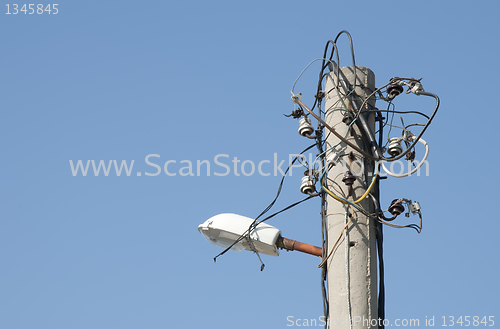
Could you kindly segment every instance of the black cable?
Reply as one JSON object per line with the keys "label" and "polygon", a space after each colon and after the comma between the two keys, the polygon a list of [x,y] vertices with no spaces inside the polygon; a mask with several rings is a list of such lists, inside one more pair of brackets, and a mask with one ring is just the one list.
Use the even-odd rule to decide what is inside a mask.
{"label": "black cable", "polygon": [[214,257],[214,263],[218,257],[223,255],[224,254],[229,250],[236,244],[238,243],[250,234],[253,230],[259,224],[264,222],[274,217],[279,214],[296,206],[312,198],[314,198],[314,196],[308,196],[306,198],[292,204],[269,216],[260,221],[259,221],[254,225],[252,224],[244,233],[240,235],[240,237],[222,252],[218,254],[218,255]]}
{"label": "black cable", "polygon": [[378,213],[379,215],[379,219],[382,219],[386,221],[392,221],[396,219],[399,215],[400,214],[396,214],[389,218],[385,217],[386,216],[382,213],[384,212],[380,212]]}
{"label": "black cable", "polygon": [[403,225],[392,224],[387,222],[380,218],[378,219],[381,223],[392,227],[399,228],[411,228],[415,229],[420,235],[422,228],[422,219],[420,214],[419,218],[420,222],[420,225],[415,224]]}
{"label": "black cable", "polygon": [[[356,69],[354,52],[352,38],[349,32],[344,30],[337,35],[334,41],[328,40],[325,46],[320,73],[319,74],[318,84],[317,89],[315,102],[311,108],[311,112],[316,107],[317,101],[320,97],[320,93],[322,89],[322,82],[324,78],[329,74],[323,71],[328,67],[331,62],[336,63],[332,60],[334,53],[336,56],[336,61],[337,69],[334,73],[337,77],[336,88],[338,88],[340,81],[339,75],[340,73],[340,62],[338,49],[336,45],[337,40],[342,34],[346,34],[349,38],[352,58],[354,69],[354,82],[353,91],[356,84]],[[330,44],[332,44],[332,49],[327,63],[325,64],[327,54],[328,50]],[[321,110],[319,110],[320,114],[321,116]],[[334,71],[335,67],[332,68]]]}
{"label": "black cable", "polygon": [[[323,305],[324,317],[325,325],[325,329],[328,329],[329,303],[328,298],[327,289],[325,285],[327,284],[327,268],[326,264],[322,267],[321,274],[321,286]],[[326,195],[322,190],[320,195],[321,199],[321,219],[322,249],[322,258],[326,257],[327,241],[327,237],[326,230],[327,232],[326,221]],[[320,159],[321,167],[323,168],[325,164],[325,157],[323,149],[324,142],[323,138],[323,133],[321,129],[318,129],[316,133],[316,144],[320,155]],[[318,105],[320,110],[321,99]]]}
{"label": "black cable", "polygon": [[316,97],[312,107],[311,108],[313,111],[317,103],[317,99]]}
{"label": "black cable", "polygon": [[372,151],[375,156],[379,160],[391,161],[395,161],[406,155],[416,144],[419,140],[430,124],[432,120],[436,114],[439,107],[440,103],[439,97],[435,94],[422,91],[423,92],[419,92],[419,95],[423,95],[433,97],[436,99],[436,105],[434,110],[432,114],[427,122],[417,137],[413,141],[410,147],[404,152],[394,157],[390,158],[386,158],[382,153],[381,148],[377,147],[374,135],[370,128],[366,119],[363,115],[360,115],[356,122],[358,126],[366,135],[370,141],[370,145],[372,145]]}
{"label": "black cable", "polygon": [[[324,78],[328,75],[328,73],[324,73],[324,71],[332,61],[333,54],[336,53],[337,65],[338,65],[339,60],[339,56],[338,51],[336,45],[332,40],[328,40],[325,47],[324,52],[322,59],[322,63],[321,68],[319,75],[316,93],[315,101],[312,107],[311,106],[311,110],[314,110],[314,108],[318,99],[321,99],[320,93],[322,89],[322,82]],[[327,64],[325,64],[326,56],[326,55],[328,51],[329,44],[332,44],[332,51],[329,59]],[[338,73],[338,69],[337,72],[337,83],[339,83]],[[321,109],[320,112],[320,117],[321,115]]]}
{"label": "black cable", "polygon": [[[349,32],[345,30],[339,32],[334,41],[330,40],[327,41],[324,51],[321,69],[320,71],[317,90],[317,96],[321,90],[321,84],[324,78],[328,74],[324,74],[324,70],[328,67],[331,62],[336,63],[332,59],[335,53],[336,57],[337,72],[333,72],[337,74],[337,89],[340,82],[339,76],[340,68],[340,62],[338,49],[336,43],[338,39],[342,34],[346,34],[349,39],[352,58],[354,69],[354,84],[353,89],[356,84],[356,69],[354,52],[352,38]],[[329,48],[329,44],[332,44],[332,49],[327,63],[325,65],[326,56]],[[331,68],[335,70],[335,67]]]}
{"label": "black cable", "polygon": [[387,109],[387,110],[374,109],[372,110],[362,110],[362,112],[388,112],[402,114],[418,114],[423,116],[428,119],[430,118],[429,116],[421,112],[417,111],[401,111],[391,110]]}
{"label": "black cable", "polygon": [[377,232],[376,236],[377,244],[377,249],[379,265],[379,284],[378,307],[378,316],[380,320],[380,324],[379,328],[384,329],[385,311],[385,277],[384,279],[385,274],[383,254],[383,227],[382,223],[377,223]]}
{"label": "black cable", "polygon": [[[272,202],[255,218],[254,223],[262,216],[273,207],[279,196],[280,195],[284,180],[290,168],[295,162],[300,157],[295,157],[295,158],[287,168],[284,173],[280,182],[276,196]],[[317,145],[316,144],[312,144],[301,152],[298,154],[302,154],[304,153],[313,147]]]}
{"label": "black cable", "polygon": [[[381,321],[380,329],[384,329],[385,311],[385,273],[383,253],[383,227],[382,223],[378,222],[376,228],[376,234],[377,250],[379,266],[379,284],[378,307],[378,316]],[[381,211],[380,202],[380,179],[377,179],[376,184],[374,187],[376,196],[375,209],[377,215]],[[379,123],[379,138],[378,143],[380,148],[382,147],[383,139],[383,130],[384,126],[382,120]]]}
{"label": "black cable", "polygon": [[[367,158],[376,161],[379,159],[362,150],[357,146],[348,140],[338,133],[335,129],[330,126],[313,112],[299,99],[295,99],[294,101],[302,108],[300,109],[306,109],[308,113],[312,115],[315,119],[319,121],[338,138],[346,144],[351,147],[355,150],[360,153]],[[359,124],[358,121],[360,120],[356,120],[357,124]],[[377,150],[378,152],[378,147]]]}
{"label": "black cable", "polygon": [[325,284],[327,276],[327,272],[326,265],[322,267],[321,276],[321,285],[323,300],[324,317],[325,325],[324,329],[328,329],[328,325],[329,321],[328,322],[329,314],[329,303],[327,294],[327,290],[325,286]]}
{"label": "black cable", "polygon": [[[388,137],[392,129],[393,125],[392,125],[395,114],[393,111],[391,117],[389,124],[389,115],[387,115],[387,118],[385,124],[382,126],[384,127],[388,125],[390,127],[389,130]],[[393,101],[389,101],[388,104],[387,110],[389,110],[389,109],[392,104],[394,110],[395,106],[392,102]],[[389,142],[389,140],[387,140],[385,144],[382,148],[383,149]],[[380,145],[382,145],[381,141],[379,144]]]}
{"label": "black cable", "polygon": [[[371,220],[375,220],[375,232],[376,244],[378,259],[379,277],[378,300],[378,306],[377,306],[379,322],[380,323],[379,328],[381,329],[385,328],[383,322],[385,318],[385,281],[384,277],[385,273],[384,270],[383,247],[383,225],[375,219],[371,217]],[[380,204],[380,180],[381,179],[377,178],[375,184],[373,192],[375,196],[370,193],[370,197],[371,197],[375,207],[375,214],[379,214],[381,209]],[[379,120],[379,146],[382,144],[383,138],[382,139],[383,131],[383,122]],[[370,147],[369,142],[365,134],[361,134],[366,145]],[[377,168],[380,173],[379,168]]]}
{"label": "black cable", "polygon": [[[285,171],[280,182],[276,195],[272,202],[256,217],[254,221],[244,233],[234,242],[222,252],[218,254],[218,255],[214,257],[214,262],[220,256],[224,254],[229,250],[237,243],[244,239],[246,235],[251,233],[259,223],[263,222],[273,217],[284,210],[281,211],[270,216],[259,222],[258,219],[266,213],[273,207],[279,196],[285,179],[286,175],[291,167],[299,157],[297,155],[289,165]],[[318,144],[312,144],[298,154],[302,154],[307,151]],[[313,197],[309,197],[301,201],[302,202]],[[296,205],[295,203],[292,207]],[[286,210],[290,208],[286,208]]]}
{"label": "black cable", "polygon": [[258,222],[255,226],[268,220],[283,212],[292,208],[312,198],[314,198],[314,196],[308,196],[306,198],[296,202],[288,206],[273,214]]}
{"label": "black cable", "polygon": [[[378,144],[379,148],[383,148],[383,129],[385,125],[382,121],[384,119],[380,118],[379,125],[379,129],[378,134],[379,132],[379,137]],[[388,107],[389,109],[390,104],[390,102]]]}
{"label": "black cable", "polygon": [[[352,87],[353,89],[351,90],[354,90],[356,85],[356,76],[357,78],[356,70],[355,57],[354,53],[353,44],[352,38],[349,32],[345,30],[341,30],[343,31],[339,32],[335,39],[333,43],[336,45],[336,43],[338,39],[342,34],[346,34],[348,36],[350,44],[351,53],[352,57],[352,61],[354,69],[354,83]],[[337,62],[339,69],[340,71],[340,64],[338,63]]]}
{"label": "black cable", "polygon": [[[383,322],[385,318],[385,274],[383,254],[383,226],[381,222],[377,221],[375,225],[376,225],[376,240],[378,260],[379,276],[378,301],[378,316],[380,325],[379,328],[384,328]],[[379,185],[380,181],[378,178],[375,186],[373,191],[376,196],[371,193],[369,195],[372,200],[375,207],[376,214],[381,209],[379,200],[380,198],[380,187]]]}
{"label": "black cable", "polygon": [[[321,89],[321,83],[323,79],[324,75],[324,71],[332,61],[333,56],[334,52],[336,55],[337,63],[336,63],[338,68],[337,73],[337,78],[338,76],[338,72],[340,68],[339,65],[339,56],[337,47],[335,42],[331,40],[328,40],[326,44],[323,56],[322,65],[319,76],[318,87],[317,91],[319,92]],[[325,66],[326,53],[327,54],[329,44],[332,44],[332,51],[329,58],[328,62]],[[340,79],[337,79],[337,84],[339,80]]]}

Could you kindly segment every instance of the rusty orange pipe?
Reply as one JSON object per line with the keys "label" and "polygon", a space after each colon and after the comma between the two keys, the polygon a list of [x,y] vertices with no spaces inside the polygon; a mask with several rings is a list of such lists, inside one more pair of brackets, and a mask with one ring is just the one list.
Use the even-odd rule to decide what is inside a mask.
{"label": "rusty orange pipe", "polygon": [[285,250],[293,251],[293,250],[301,252],[320,257],[322,256],[322,248],[290,239],[281,237],[280,238],[277,243],[277,246],[282,249],[287,249]]}

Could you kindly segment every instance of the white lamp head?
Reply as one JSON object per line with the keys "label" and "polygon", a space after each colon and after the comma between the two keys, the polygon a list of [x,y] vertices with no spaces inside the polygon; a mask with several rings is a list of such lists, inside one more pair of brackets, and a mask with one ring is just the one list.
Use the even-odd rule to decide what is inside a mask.
{"label": "white lamp head", "polygon": [[[254,221],[254,219],[236,214],[224,213],[212,217],[202,224],[198,226],[198,231],[210,242],[215,245],[223,248],[227,248],[237,240],[241,235],[245,233]],[[259,223],[249,236],[256,251],[260,253],[274,256],[278,256],[279,252],[276,244],[278,239],[281,235],[281,231],[274,227],[264,223]],[[230,250],[238,251],[245,250],[254,251],[254,250],[246,237],[234,245]]]}

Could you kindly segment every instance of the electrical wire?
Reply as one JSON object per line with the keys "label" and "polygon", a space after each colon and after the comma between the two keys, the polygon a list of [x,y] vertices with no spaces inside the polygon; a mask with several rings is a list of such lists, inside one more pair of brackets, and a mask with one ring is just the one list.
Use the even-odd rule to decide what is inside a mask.
{"label": "electrical wire", "polygon": [[[387,142],[384,147],[387,146],[388,143],[390,139],[390,134],[392,130],[393,126],[392,124],[394,119],[395,113],[396,112],[392,112],[392,115],[390,121],[390,125],[389,122],[389,115],[388,117],[385,125],[387,125],[389,126],[389,130],[387,134]],[[392,102],[389,102],[388,106],[388,110],[391,104],[394,106]]]}
{"label": "electrical wire", "polygon": [[347,200],[342,198],[335,195],[329,191],[325,190],[324,186],[322,184],[322,188],[325,192],[329,193],[330,196],[334,197],[334,198],[342,203],[351,205],[352,206],[367,216],[371,217],[372,219],[372,215],[371,215],[365,210],[356,205],[351,202]]}
{"label": "electrical wire", "polygon": [[372,110],[364,110],[361,112],[388,112],[400,114],[418,114],[425,117],[425,118],[429,119],[431,118],[427,115],[421,112],[417,111],[405,111],[387,110],[374,109]]}
{"label": "electrical wire", "polygon": [[415,229],[420,235],[422,228],[422,219],[420,211],[418,211],[419,217],[419,225],[415,224],[401,225],[393,224],[385,221],[379,217],[378,220],[383,224],[390,226],[394,228],[411,228]]}
{"label": "electrical wire", "polygon": [[[281,192],[284,180],[286,176],[286,175],[291,167],[299,157],[300,156],[298,156],[294,158],[294,159],[289,166],[288,166],[283,175],[278,188],[277,193],[275,197],[271,203],[255,218],[254,223],[262,216],[271,209],[277,200]],[[316,146],[316,144],[312,144],[305,149],[301,152],[298,154],[300,155],[304,153],[315,146]]]}
{"label": "electrical wire", "polygon": [[[346,291],[347,305],[348,313],[349,325],[351,329],[352,329],[352,309],[350,292],[350,288],[349,259],[348,234],[347,230],[344,230],[344,247],[345,271],[346,279],[345,277],[346,283]],[[348,215],[346,211],[345,216],[345,221],[347,225],[348,221],[348,219],[347,221]]]}
{"label": "electrical wire", "polygon": [[[358,126],[365,131],[372,147],[373,156],[363,151],[336,132],[334,128],[331,127],[310,109],[292,91],[292,98],[294,102],[299,105],[302,109],[306,109],[315,119],[334,134],[338,138],[345,143],[353,148],[367,158],[375,161],[376,160],[395,161],[403,156],[413,148],[428,127],[438,110],[440,101],[437,95],[423,91],[416,91],[415,94],[429,96],[436,98],[436,107],[424,127],[411,146],[404,152],[398,156],[390,158],[384,157],[379,147],[373,145],[378,145],[371,143],[373,140],[373,133],[368,129],[366,120],[360,115],[366,102],[375,94],[392,83],[403,80],[413,80],[415,79],[401,78],[393,78],[388,83],[372,92],[369,96],[365,98],[362,104],[356,114],[355,119],[360,118],[360,122],[357,122]],[[356,70],[354,54],[352,44],[352,39],[350,35],[347,31],[341,31],[333,42],[329,40],[325,49],[325,55],[323,56],[322,69],[320,73],[320,80],[318,90],[320,90],[321,82],[323,76],[323,72],[325,67],[326,53],[329,42],[334,46],[331,57],[336,49],[336,41],[341,34],[346,33],[349,37],[351,44],[351,51],[353,58],[354,71]],[[340,80],[337,73],[337,91]],[[354,84],[356,84],[356,73],[355,71]],[[340,72],[340,68],[336,71]]]}
{"label": "electrical wire", "polygon": [[369,96],[365,98],[363,102],[359,108],[358,112],[356,113],[355,117],[358,118],[363,109],[363,108],[371,97],[375,95],[378,92],[389,85],[389,84],[393,83],[393,81],[389,81],[389,82],[381,87],[374,90]]}
{"label": "electrical wire", "polygon": [[[383,226],[381,222],[376,221],[377,224],[376,237],[378,260],[379,274],[378,306],[378,316],[382,321],[379,329],[384,329],[385,311],[385,273],[383,253]],[[374,188],[374,192],[376,196],[375,199],[371,193],[370,196],[374,201],[375,209],[375,214],[379,213],[381,208],[380,205],[380,179],[378,179]],[[383,139],[383,131],[384,125],[381,119],[379,122],[379,138],[378,143],[379,147],[382,147]]]}
{"label": "electrical wire", "polygon": [[362,115],[359,116],[358,125],[362,130],[368,139],[370,144],[372,147],[372,151],[379,160],[391,161],[395,161],[406,155],[416,144],[419,140],[430,124],[435,116],[439,108],[440,102],[439,98],[437,95],[423,91],[418,94],[435,98],[436,102],[436,105],[432,114],[427,122],[418,135],[414,140],[410,146],[403,152],[395,157],[387,158],[383,155],[380,149],[375,142],[375,138],[367,122],[365,117]]}
{"label": "electrical wire", "polygon": [[[327,61],[330,63],[325,66],[325,60],[322,61],[322,67],[319,74],[319,77],[317,89],[317,93],[321,91],[321,83],[324,77],[324,71],[328,66],[331,62],[332,64],[332,68],[335,72],[335,66],[333,61],[332,60],[334,52],[336,54],[337,64],[337,78],[339,77],[338,74],[340,65],[339,62],[340,61],[339,56],[338,50],[335,42],[331,40],[328,40],[326,44],[323,56],[326,59],[326,56],[328,49],[329,44],[332,44],[332,51],[328,60]],[[336,80],[339,81],[339,79]]]}
{"label": "electrical wire", "polygon": [[[384,318],[385,320],[385,294],[384,273],[383,250],[383,227],[381,222],[378,222],[377,227],[377,232],[376,236],[379,265],[380,284],[379,285],[378,308],[378,313],[379,319],[382,319],[382,324],[381,328],[384,328],[383,323]],[[439,107],[439,99],[436,95],[428,93],[419,93],[421,94],[434,97],[436,100],[436,106],[431,116],[430,117],[423,113],[416,111],[390,111],[390,106],[393,102],[389,102],[388,109],[384,112],[392,113],[393,118],[395,113],[405,114],[409,114],[409,113],[422,115],[428,119],[427,124],[423,125],[425,127],[418,136],[413,139],[413,144],[409,145],[406,153],[414,147],[419,139],[421,139],[423,133],[427,128],[434,117]],[[320,180],[322,184],[322,189],[333,197],[337,200],[345,204],[350,202],[339,197],[335,198],[335,195],[325,187],[323,183],[324,181],[323,177],[326,172],[326,169]],[[354,118],[356,119],[359,117],[364,105],[369,99],[383,88],[389,84],[387,84],[381,88],[379,88],[364,100],[362,105]],[[376,143],[381,150],[382,145],[383,127],[384,125],[382,121],[380,121],[379,138],[379,143]],[[380,193],[379,188],[379,180],[376,180],[376,185],[375,192],[378,197]],[[378,203],[378,199],[376,199],[376,214],[380,211],[380,206]],[[338,239],[336,243],[326,258],[324,256],[325,262],[331,254],[331,253],[335,248],[338,241]],[[373,146],[374,138],[368,138],[368,144]],[[382,156],[382,154],[377,154],[372,150],[374,156],[378,158],[378,155]],[[356,82],[356,75],[355,73],[354,82],[354,90]],[[336,135],[327,125],[325,125],[330,131]],[[418,210],[420,221],[421,224],[421,214]],[[428,153],[428,147],[426,147],[426,156]],[[357,125],[363,126],[361,122]],[[352,128],[348,127],[348,132]],[[362,135],[366,137],[367,133]],[[355,63],[353,68],[356,69]],[[341,141],[346,142],[340,138],[339,138]],[[341,230],[344,231],[346,226]],[[348,270],[347,265],[346,266],[346,270]],[[416,172],[415,170],[410,173]],[[403,154],[399,159],[400,158],[405,155]],[[424,155],[424,159],[427,158]],[[412,124],[415,125],[420,125],[418,124]],[[424,140],[425,145],[427,145]],[[361,152],[361,154],[366,155]],[[384,159],[380,157],[379,159]],[[339,60],[336,61],[339,63]],[[378,165],[375,166],[378,168]],[[371,182],[374,183],[374,180]],[[335,45],[335,41],[333,44]],[[425,160],[423,160],[422,164]],[[333,55],[333,49],[332,52]]]}
{"label": "electrical wire", "polygon": [[417,123],[412,123],[414,124],[410,124],[404,127],[405,130],[410,127],[415,126],[425,126],[425,124]]}
{"label": "electrical wire", "polygon": [[320,264],[319,263],[318,268],[322,267],[326,263],[329,258],[333,253],[336,248],[338,243],[342,237],[344,231],[352,221],[352,217],[344,226],[341,230],[339,236],[333,246],[330,250],[326,257],[322,258],[322,260]]}
{"label": "electrical wire", "polygon": [[[396,161],[410,152],[419,141],[427,147],[423,159],[418,166],[405,175],[410,175],[418,170],[428,156],[428,145],[421,137],[432,121],[438,110],[440,101],[437,95],[413,87],[412,83],[420,80],[400,78],[394,78],[388,83],[372,92],[368,97],[362,97],[356,94],[357,75],[353,45],[351,35],[346,31],[341,31],[334,40],[330,40],[326,43],[318,79],[317,91],[313,106],[309,109],[294,92],[295,85],[304,72],[315,60],[308,64],[294,83],[292,90],[292,100],[301,109],[305,116],[312,115],[318,122],[318,131],[326,128],[328,132],[323,141],[318,141],[319,154],[310,166],[315,169],[318,158],[324,169],[319,179],[323,193],[320,194],[322,202],[321,212],[323,249],[322,260],[318,267],[322,267],[321,282],[325,319],[328,319],[329,305],[325,284],[327,280],[327,261],[336,249],[343,234],[345,234],[345,243],[347,248],[348,238],[347,231],[354,218],[347,220],[332,248],[330,250],[327,232],[326,204],[326,194],[345,205],[347,217],[348,206],[356,209],[376,222],[376,239],[379,267],[378,317],[383,321],[385,317],[385,295],[383,245],[383,224],[395,227],[410,227],[416,229],[420,233],[422,225],[422,216],[418,209],[420,224],[398,225],[386,222],[380,209],[380,182],[378,173],[380,161],[385,170],[384,161]],[[348,200],[329,190],[327,173],[330,164],[324,164],[326,155],[342,143],[348,145],[366,159],[375,161],[375,171],[365,193],[355,201]],[[395,114],[418,114],[428,119],[426,124],[414,123],[407,126],[403,125],[403,133],[410,126],[423,126],[421,132],[409,141],[405,141],[407,149],[396,157],[390,158],[383,157],[383,129],[385,125],[389,125],[389,135],[393,126],[392,122]],[[431,115],[416,111],[396,111],[391,98],[385,98],[381,91],[392,83],[404,80],[408,80],[410,84],[404,82],[417,95],[435,97],[436,105]],[[354,80],[352,84],[344,77],[341,81],[340,59],[336,42],[343,33],[349,37],[354,73]],[[345,136],[341,136],[335,129],[327,124],[326,115],[335,111],[345,111],[345,115],[354,114],[349,125]],[[375,112],[388,112],[387,119],[384,124],[383,119],[379,121],[378,142],[375,142],[375,135],[368,125],[366,115]],[[367,151],[348,141],[347,137],[354,123],[359,127],[363,139],[368,146]],[[377,92],[384,101],[388,101],[387,110],[365,109],[369,101],[377,97]],[[336,103],[321,111],[321,101],[323,96],[330,93],[335,89],[338,99]],[[375,206],[375,214],[370,214],[357,204],[369,195],[373,199]],[[322,85],[330,77],[333,81],[333,89],[322,93]],[[341,141],[328,148],[327,140],[331,134],[335,135]],[[349,292],[349,277],[348,249],[346,249],[346,283]],[[316,104],[318,104],[318,115],[314,114]],[[334,75],[325,72],[328,67]],[[331,44],[331,52],[328,59],[328,51]],[[355,101],[354,96],[359,97],[360,101]],[[336,54],[336,62],[332,60]],[[320,150],[325,145],[325,151]],[[325,119],[321,119],[323,112]],[[348,295],[348,304],[351,301]],[[355,106],[360,103],[359,107]]]}
{"label": "electrical wire", "polygon": [[[423,164],[425,163],[429,153],[429,147],[427,143],[421,137],[418,142],[422,143],[425,147],[425,153],[422,159],[414,169],[406,173],[399,173],[401,174],[394,173],[385,167],[384,161],[381,162],[382,167],[386,173],[390,175],[391,176],[399,178],[406,177],[407,177],[418,171]],[[413,136],[412,136],[413,141],[417,137]]]}
{"label": "electrical wire", "polygon": [[374,161],[377,161],[378,159],[370,154],[362,150],[357,146],[346,139],[342,136],[333,128],[324,121],[308,108],[300,99],[296,98],[296,94],[291,98],[295,98],[295,102],[300,106],[308,111],[315,119],[319,121],[328,129],[338,138],[358,152],[360,153],[367,158]]}
{"label": "electrical wire", "polygon": [[[401,225],[390,223],[386,221],[387,220],[391,220],[395,219],[398,215],[394,215],[393,217],[388,219],[384,216],[382,211],[379,210],[379,214],[377,217],[377,221],[382,224],[395,228],[411,228],[416,229],[417,233],[421,233],[422,227],[422,218],[420,210],[417,211],[417,212],[419,216],[419,225],[415,224]],[[374,195],[370,193],[369,195],[371,198],[374,204],[380,209],[379,201],[378,200]],[[399,199],[395,201],[395,203],[399,203],[403,201],[405,201],[408,205],[410,201],[405,199]],[[388,209],[387,208],[384,212],[388,211]],[[387,219],[385,220],[383,218]]]}
{"label": "electrical wire", "polygon": [[[218,254],[218,255],[214,257],[214,262],[220,256],[224,254],[229,250],[236,244],[248,235],[256,228],[258,224],[263,222],[288,209],[298,204],[311,198],[311,196],[282,210],[268,217],[263,220],[259,221],[257,220],[261,217],[266,213],[273,207],[279,196],[281,192],[285,177],[291,167],[299,157],[298,155],[289,165],[285,171],[282,177],[275,197],[271,203],[256,217],[254,221],[244,233],[234,242],[222,252]],[[304,153],[315,146],[317,144],[312,144],[298,154],[300,155]]]}
{"label": "electrical wire", "polygon": [[[378,303],[378,318],[382,321],[379,321],[380,325],[379,328],[382,329],[386,326],[384,326],[383,322],[385,318],[385,274],[383,254],[383,227],[382,223],[378,222],[376,224],[376,240],[378,260],[379,276]],[[379,201],[380,191],[380,181],[378,180],[373,192],[377,195],[376,199],[371,193],[370,196],[373,200],[375,207],[375,213],[380,213],[380,205]]]}
{"label": "electrical wire", "polygon": [[[311,65],[315,62],[319,60],[322,60],[322,66],[320,73],[320,77],[319,79],[317,88],[315,101],[311,109],[313,110],[318,102],[320,102],[321,97],[319,97],[321,89],[321,83],[323,79],[328,74],[323,74],[324,70],[328,65],[325,66],[325,61],[326,61],[334,67],[338,68],[338,64],[336,64],[333,60],[332,62],[332,57],[331,55],[329,59],[326,58],[326,54],[329,42],[331,42],[331,40],[330,39],[325,48],[325,52],[323,57],[312,60],[301,72],[295,81],[291,90],[293,96],[294,92],[294,89],[296,85],[296,84],[302,75],[309,67]],[[338,54],[338,50],[337,52],[337,63],[339,59]],[[333,45],[334,49],[336,49],[336,45],[334,43]],[[337,71],[337,78],[338,76],[338,69]]]}
{"label": "electrical wire", "polygon": [[[331,64],[332,66],[331,70],[335,73],[336,71],[337,81],[337,88],[340,81],[339,75],[340,69],[340,62],[338,49],[336,45],[337,40],[342,34],[346,34],[349,39],[352,58],[354,69],[354,75],[356,79],[356,69],[354,52],[352,38],[348,31],[343,30],[337,35],[334,41],[328,40],[325,46],[322,63],[321,69],[319,75],[317,90],[316,95],[316,99],[311,109],[313,110],[317,100],[320,100],[321,84],[325,76],[329,76],[328,74],[324,74],[324,70]],[[326,55],[330,44],[332,45],[332,50],[329,59],[326,59]],[[336,55],[337,63],[332,60],[334,54]],[[329,62],[325,65],[325,61]],[[354,89],[350,92],[354,91]],[[293,89],[292,92],[293,95]]]}
{"label": "electrical wire", "polygon": [[[337,196],[332,192],[322,183],[322,189],[335,199],[340,202],[346,204],[356,204],[360,202],[369,194],[373,187],[378,176],[378,161],[376,161],[375,164],[375,173],[373,174],[371,182],[364,194],[356,200],[351,202],[348,201],[342,198]],[[321,178],[325,175],[326,171],[327,170],[325,170]],[[320,178],[320,182],[324,181]]]}
{"label": "electrical wire", "polygon": [[[327,289],[325,285],[327,284],[327,267],[323,265],[321,272],[321,286],[323,305],[323,311],[325,322],[325,329],[328,329],[329,304],[328,300]],[[325,255],[325,250],[328,244],[328,239],[326,234],[327,230],[326,219],[326,197],[325,193],[320,193],[321,203],[321,225],[322,245],[322,257],[326,256]],[[325,159],[323,149],[324,143],[322,139],[322,131],[319,126],[319,122],[318,124],[316,143],[319,155],[316,159],[315,163],[319,157],[320,159],[320,165],[324,167]],[[318,101],[318,109],[321,114],[321,98]]]}
{"label": "electrical wire", "polygon": [[[349,32],[345,30],[341,30],[343,31],[339,32],[335,39],[334,38],[333,44],[335,44],[335,46],[338,39],[342,34],[346,34],[348,36],[350,45],[351,54],[352,58],[352,62],[354,74],[354,80],[353,89],[352,89],[353,91],[356,85],[356,79],[357,75],[356,72],[357,68],[356,68],[354,51],[352,38]],[[340,64],[339,62],[339,66],[340,68]]]}
{"label": "electrical wire", "polygon": [[293,95],[294,93],[294,89],[296,85],[296,84],[303,74],[310,66],[311,65],[315,62],[321,60],[323,60],[323,62],[322,66],[324,66],[324,64],[325,60],[329,62],[330,63],[335,63],[330,60],[332,59],[327,59],[323,57],[324,58],[317,58],[313,60],[304,68],[296,79],[293,85],[291,91]]}
{"label": "electrical wire", "polygon": [[243,233],[228,247],[225,250],[214,257],[214,262],[220,256],[221,256],[231,249],[234,245],[238,243],[245,238],[250,235],[255,228],[257,226],[261,223],[262,223],[274,217],[279,214],[296,206],[310,199],[314,198],[314,196],[308,196],[306,198],[296,202],[276,212],[257,222],[255,225],[251,224],[249,228]]}
{"label": "electrical wire", "polygon": [[[381,97],[383,97],[381,91],[383,89],[389,85],[392,84],[396,84],[401,81],[406,80],[412,81],[417,83],[421,80],[416,80],[412,78],[402,78],[396,77],[391,79],[390,80],[387,84],[386,84],[376,89],[367,97],[365,99],[360,107],[358,112],[356,113],[356,117],[358,117],[367,101],[373,96],[377,93],[379,93]],[[386,99],[384,97],[384,100],[388,100],[389,102],[393,99],[392,98]],[[406,92],[409,93],[409,91]]]}
{"label": "electrical wire", "polygon": [[[330,147],[326,150],[324,152],[320,152],[314,161],[313,164],[315,164],[319,158],[324,157],[325,157],[326,153],[332,150],[337,146],[343,142],[341,141],[340,141],[334,145]],[[345,138],[347,137],[348,131],[347,131],[345,136],[343,137]],[[349,124],[350,127],[354,122],[354,121]],[[325,138],[325,142],[326,144],[326,139],[328,138],[328,134],[327,137]],[[340,155],[339,156],[340,158]]]}

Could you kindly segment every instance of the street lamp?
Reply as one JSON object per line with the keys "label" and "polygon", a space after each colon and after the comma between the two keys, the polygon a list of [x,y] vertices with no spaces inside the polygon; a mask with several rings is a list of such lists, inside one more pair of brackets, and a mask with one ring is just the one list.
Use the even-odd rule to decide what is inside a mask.
{"label": "street lamp", "polygon": [[[236,251],[246,250],[274,256],[279,256],[279,249],[284,249],[290,251],[294,250],[321,257],[322,255],[322,249],[318,247],[282,237],[279,229],[265,223],[259,223],[248,233],[249,229],[254,222],[252,218],[230,213],[224,213],[211,217],[202,224],[198,226],[198,230],[208,241],[217,246],[223,248],[227,248],[232,245],[231,250]],[[241,235],[245,238],[240,239]]]}

